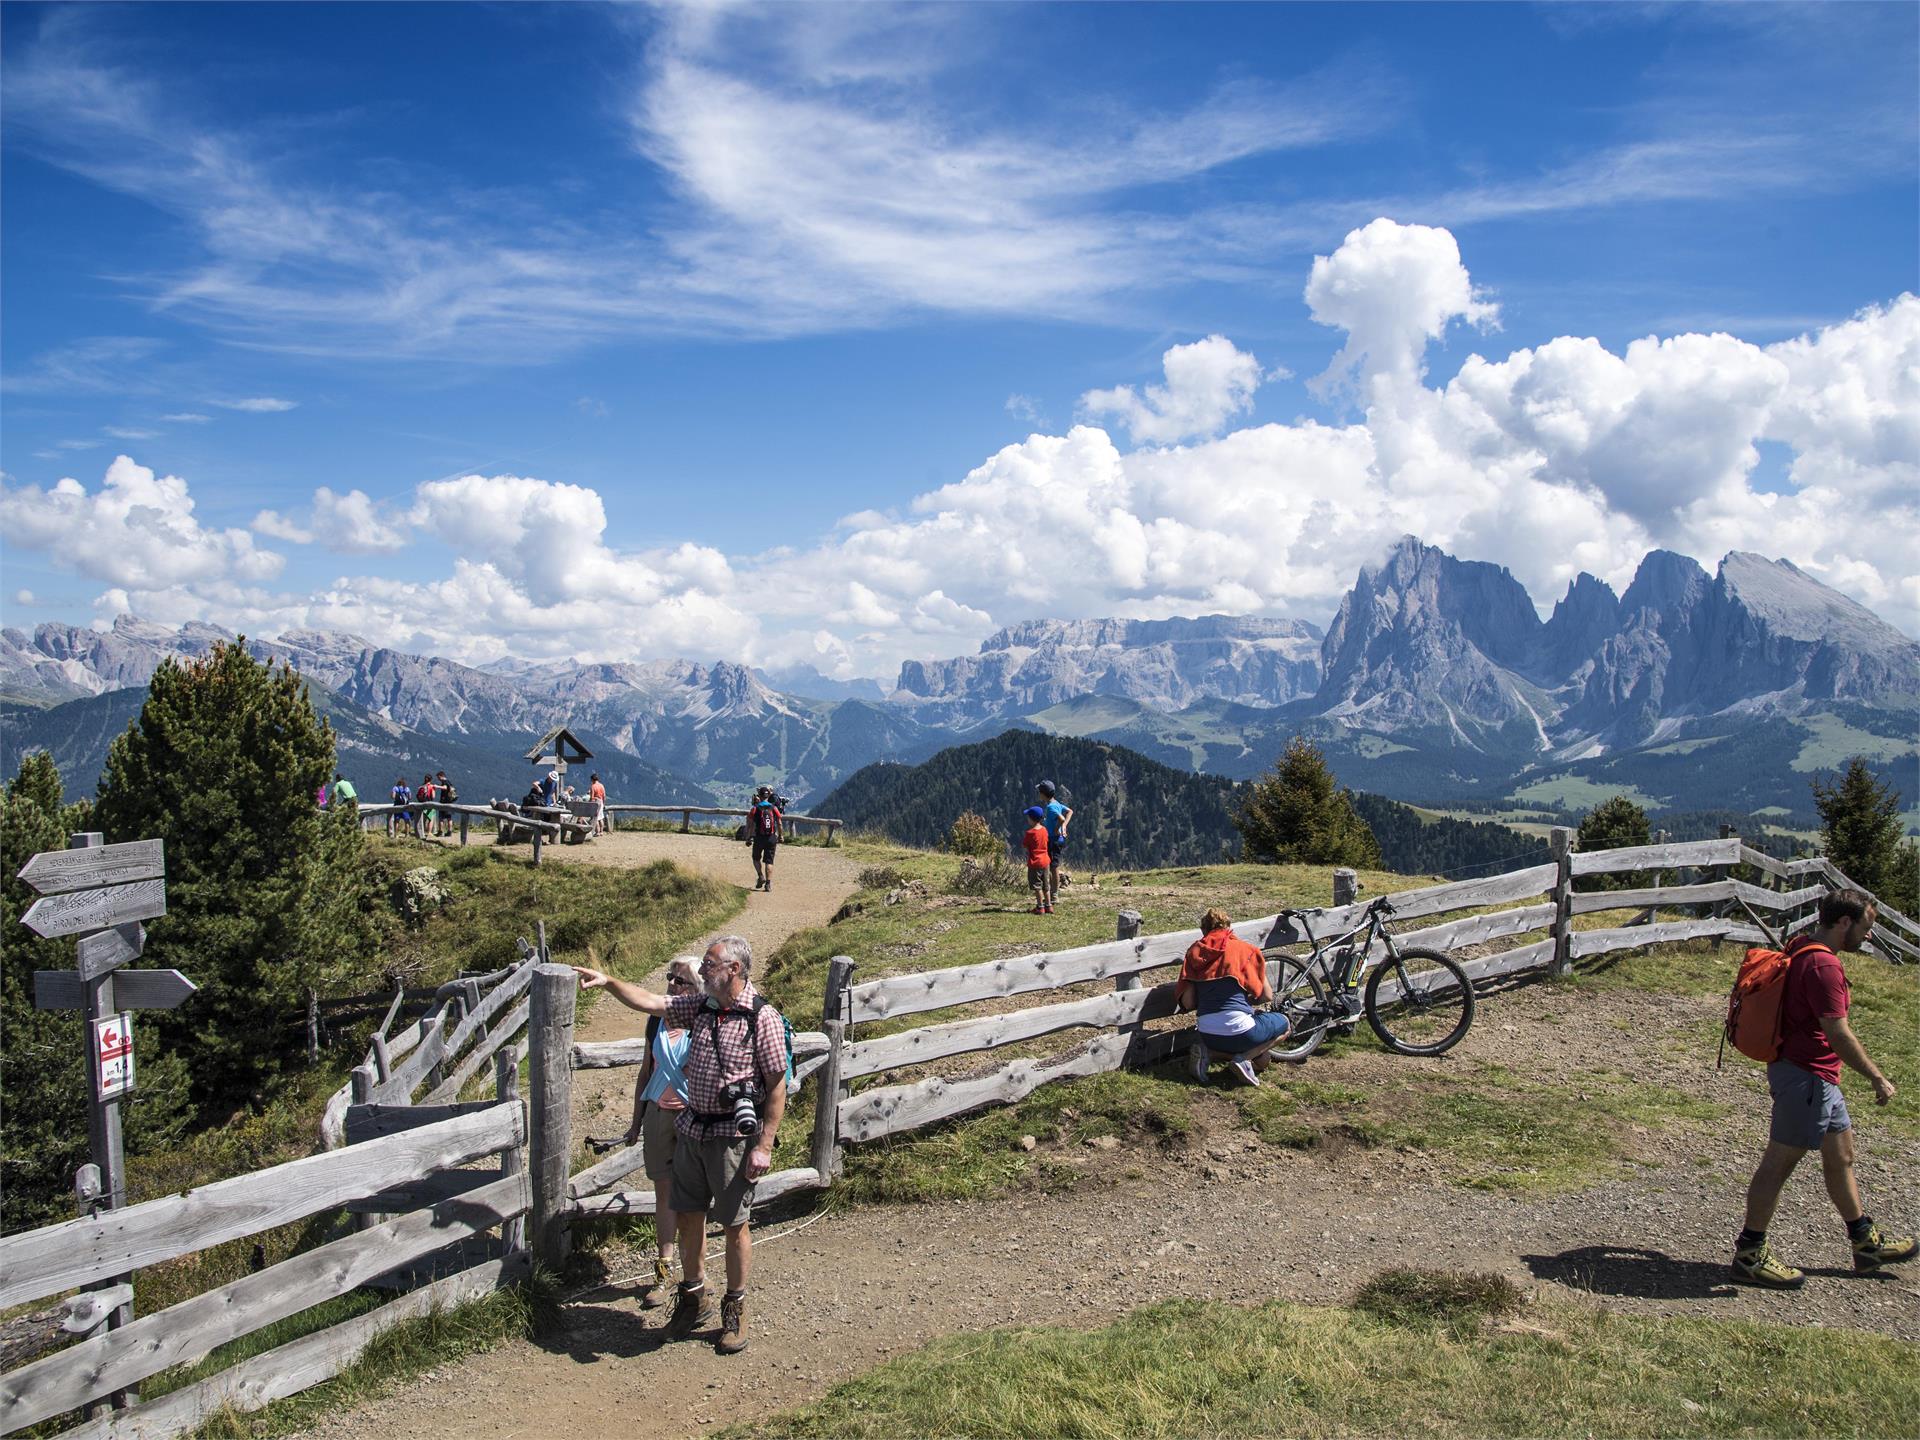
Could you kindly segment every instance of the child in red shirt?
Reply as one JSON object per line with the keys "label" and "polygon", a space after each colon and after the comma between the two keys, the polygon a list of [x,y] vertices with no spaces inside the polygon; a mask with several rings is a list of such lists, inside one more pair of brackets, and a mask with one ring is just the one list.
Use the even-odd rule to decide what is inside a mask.
{"label": "child in red shirt", "polygon": [[1044,809],[1029,806],[1023,813],[1031,825],[1022,836],[1028,872],[1028,882],[1034,896],[1034,904],[1031,914],[1051,914],[1053,909],[1048,896],[1048,879],[1050,866]]}

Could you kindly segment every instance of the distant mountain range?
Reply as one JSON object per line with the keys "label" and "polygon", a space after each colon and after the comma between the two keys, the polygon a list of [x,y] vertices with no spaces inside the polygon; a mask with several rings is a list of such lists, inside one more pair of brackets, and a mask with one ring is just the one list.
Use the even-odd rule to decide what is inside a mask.
{"label": "distant mountain range", "polygon": [[[1398,799],[1479,813],[1577,811],[1621,791],[1656,809],[1770,811],[1805,821],[1810,774],[1862,754],[1915,805],[1920,801],[1920,644],[1786,561],[1733,552],[1712,573],[1677,553],[1649,553],[1623,595],[1582,574],[1544,621],[1510,572],[1407,539],[1359,575],[1324,635],[1308,622],[1242,617],[1026,622],[995,633],[974,656],[906,663],[885,696],[874,681],[834,681],[805,666],[763,673],[732,662],[538,663],[505,659],[477,667],[374,645],[354,635],[296,632],[248,648],[295,665],[331,697],[346,741],[381,759],[444,753],[519,755],[535,735],[557,722],[589,735],[608,765],[645,762],[632,781],[684,798],[700,792],[735,800],[757,783],[777,782],[798,800],[820,796],[876,759],[909,763],[1016,728],[1121,745],[1176,768],[1244,779],[1267,769],[1293,733],[1313,734],[1346,784]],[[56,716],[43,707],[139,689],[166,655],[198,655],[228,632],[194,623],[173,631],[124,616],[105,632],[54,624],[0,631],[0,697],[7,755],[41,734],[69,752],[76,776],[97,764],[124,701]]]}

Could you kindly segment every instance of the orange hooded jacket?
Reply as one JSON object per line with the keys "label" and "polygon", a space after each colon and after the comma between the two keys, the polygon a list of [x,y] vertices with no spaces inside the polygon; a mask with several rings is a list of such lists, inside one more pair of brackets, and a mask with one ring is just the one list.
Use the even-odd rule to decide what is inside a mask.
{"label": "orange hooded jacket", "polygon": [[1230,978],[1237,980],[1250,999],[1266,994],[1267,987],[1264,957],[1258,948],[1234,935],[1230,929],[1222,928],[1204,935],[1186,950],[1181,979],[1194,982]]}

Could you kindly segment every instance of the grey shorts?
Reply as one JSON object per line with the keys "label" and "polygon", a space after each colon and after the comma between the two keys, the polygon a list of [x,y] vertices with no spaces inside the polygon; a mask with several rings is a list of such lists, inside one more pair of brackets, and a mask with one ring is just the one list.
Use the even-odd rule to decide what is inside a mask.
{"label": "grey shorts", "polygon": [[1768,1065],[1768,1078],[1773,1104],[1769,1137],[1773,1142],[1808,1150],[1820,1148],[1827,1134],[1851,1129],[1851,1120],[1840,1087],[1793,1062],[1776,1060]]}
{"label": "grey shorts", "polygon": [[691,1140],[683,1136],[678,1139],[673,1162],[673,1208],[679,1213],[703,1213],[724,1227],[745,1223],[749,1218],[756,1186],[747,1174],[747,1160],[754,1142],[750,1139]]}
{"label": "grey shorts", "polygon": [[665,1110],[658,1103],[648,1102],[643,1120],[642,1138],[645,1175],[655,1184],[657,1193],[672,1180],[678,1138],[676,1123],[677,1111]]}

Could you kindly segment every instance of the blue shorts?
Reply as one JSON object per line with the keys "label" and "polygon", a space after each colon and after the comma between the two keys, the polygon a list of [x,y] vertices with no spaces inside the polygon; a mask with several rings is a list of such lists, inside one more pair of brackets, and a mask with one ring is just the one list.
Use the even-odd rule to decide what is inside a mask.
{"label": "blue shorts", "polygon": [[1851,1130],[1851,1121],[1840,1087],[1794,1062],[1776,1060],[1768,1065],[1768,1079],[1773,1101],[1770,1141],[1806,1150],[1819,1149],[1828,1133]]}
{"label": "blue shorts", "polygon": [[1196,1042],[1207,1046],[1210,1050],[1226,1054],[1239,1054],[1280,1038],[1287,1033],[1290,1023],[1286,1016],[1276,1011],[1260,1011],[1255,1014],[1253,1027],[1236,1035],[1218,1035],[1201,1032],[1196,1034]]}

